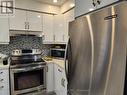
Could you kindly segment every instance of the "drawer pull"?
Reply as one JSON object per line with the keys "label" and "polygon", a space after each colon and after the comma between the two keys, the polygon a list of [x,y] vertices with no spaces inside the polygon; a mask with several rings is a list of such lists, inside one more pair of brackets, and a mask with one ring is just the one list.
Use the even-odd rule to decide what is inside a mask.
{"label": "drawer pull", "polygon": [[63,77],[61,80],[61,84],[64,88],[65,86],[65,79]]}
{"label": "drawer pull", "polygon": [[0,82],[4,81],[4,79],[0,79]]}
{"label": "drawer pull", "polygon": [[59,72],[63,72],[59,69],[58,70]]}
{"label": "drawer pull", "polygon": [[0,89],[4,88],[4,86],[0,86]]}
{"label": "drawer pull", "polygon": [[0,74],[3,74],[3,72],[0,72]]}

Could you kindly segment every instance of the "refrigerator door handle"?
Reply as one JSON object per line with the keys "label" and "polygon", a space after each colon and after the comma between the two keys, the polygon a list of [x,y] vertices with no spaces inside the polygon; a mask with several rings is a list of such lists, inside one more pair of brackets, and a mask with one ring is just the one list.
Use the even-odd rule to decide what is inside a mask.
{"label": "refrigerator door handle", "polygon": [[65,54],[65,60],[64,58],[65,65],[64,63],[65,67],[65,72],[67,80],[68,82],[68,71],[67,66],[68,68],[67,63],[68,65],[67,60],[68,47],[70,42],[70,38],[69,37],[66,45]]}

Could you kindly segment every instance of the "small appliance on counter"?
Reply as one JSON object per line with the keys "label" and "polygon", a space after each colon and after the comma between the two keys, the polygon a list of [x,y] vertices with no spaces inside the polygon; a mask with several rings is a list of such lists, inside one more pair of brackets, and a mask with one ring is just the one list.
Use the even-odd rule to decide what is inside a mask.
{"label": "small appliance on counter", "polygon": [[65,51],[66,45],[58,45],[60,46],[57,45],[53,47],[52,46],[50,53],[50,55],[52,58],[63,59],[65,58]]}
{"label": "small appliance on counter", "polygon": [[9,56],[8,56],[4,54],[1,54],[0,52],[0,66],[4,67],[5,66],[9,65],[10,61],[10,60]]}
{"label": "small appliance on counter", "polygon": [[13,50],[11,55],[10,70],[11,87],[11,95],[33,95],[43,93],[43,92],[46,88],[46,63],[42,58],[41,54],[41,50],[37,49],[30,49],[28,50]]}

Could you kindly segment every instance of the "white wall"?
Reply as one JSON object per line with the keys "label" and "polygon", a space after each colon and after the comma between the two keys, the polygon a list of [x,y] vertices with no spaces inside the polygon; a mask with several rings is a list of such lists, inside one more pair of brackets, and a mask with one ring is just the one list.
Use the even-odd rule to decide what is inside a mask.
{"label": "white wall", "polygon": [[70,4],[74,4],[75,6],[75,0],[68,0],[66,3],[61,6],[61,13],[62,13],[66,11],[71,8]]}
{"label": "white wall", "polygon": [[45,4],[32,0],[15,0],[15,6],[18,8],[22,8],[34,10],[39,11],[45,12],[49,12],[57,14],[60,12],[60,7],[47,4]]}

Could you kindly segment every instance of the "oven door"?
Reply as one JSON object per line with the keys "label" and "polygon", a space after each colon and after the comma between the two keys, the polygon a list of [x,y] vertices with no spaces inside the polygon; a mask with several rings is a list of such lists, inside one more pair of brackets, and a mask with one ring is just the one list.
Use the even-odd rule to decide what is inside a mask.
{"label": "oven door", "polygon": [[11,82],[11,94],[14,95],[20,95],[25,93],[29,93],[37,91],[37,92],[46,88],[46,83],[45,85],[46,81],[46,66],[44,65],[37,65],[39,66],[28,67],[18,68],[14,68],[10,70]]}
{"label": "oven door", "polygon": [[65,55],[65,49],[51,49],[51,56],[54,58],[64,59]]}

